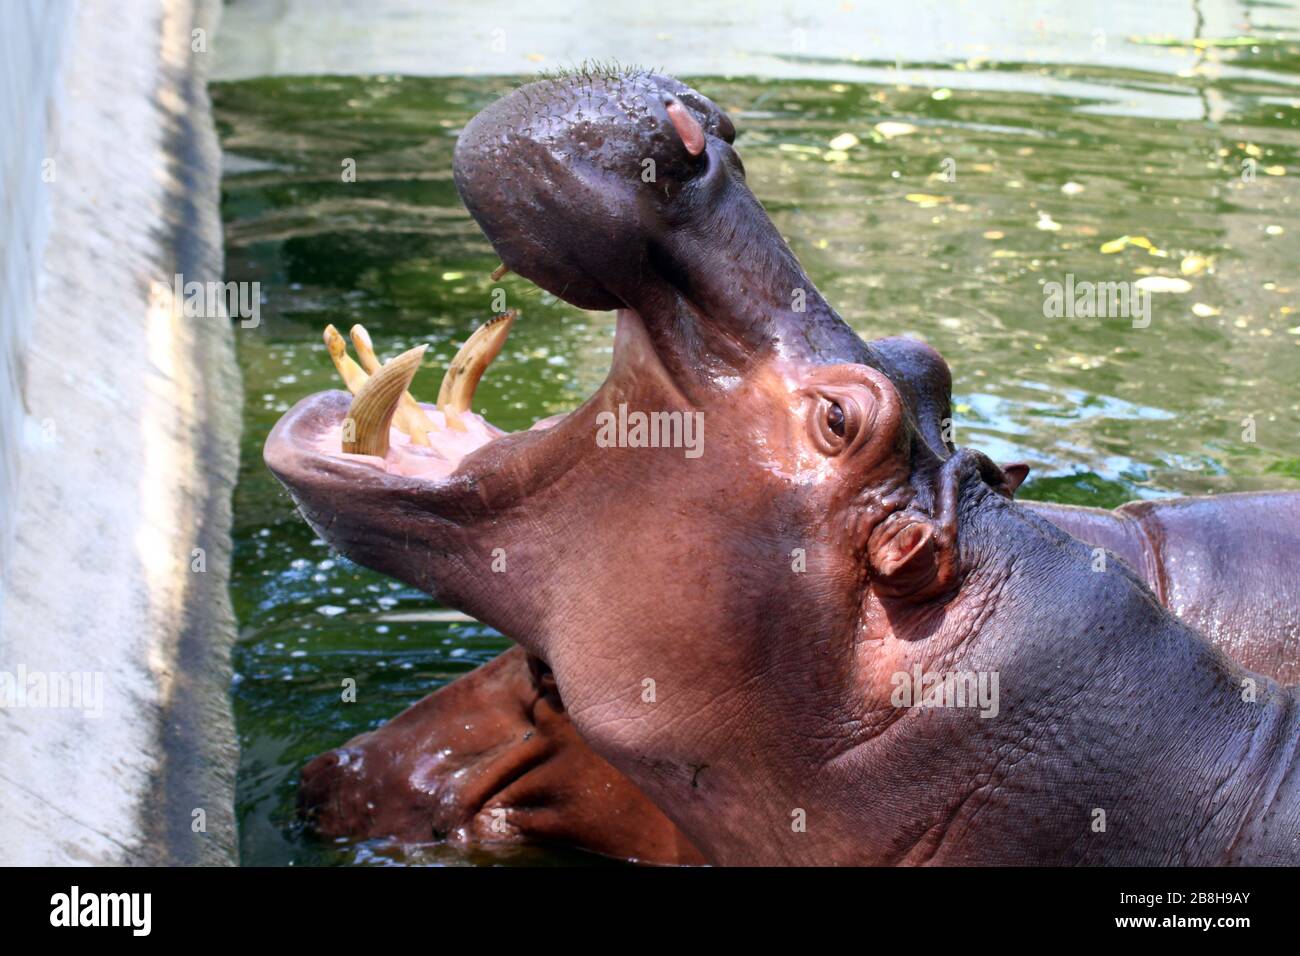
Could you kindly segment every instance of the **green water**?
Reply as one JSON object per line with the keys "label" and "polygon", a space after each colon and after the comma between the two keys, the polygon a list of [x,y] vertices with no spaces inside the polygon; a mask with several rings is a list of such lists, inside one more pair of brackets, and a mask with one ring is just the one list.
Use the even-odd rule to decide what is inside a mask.
{"label": "green water", "polygon": [[[1136,497],[1300,487],[1300,220],[1300,45],[1282,43],[1225,52],[1238,69],[1180,76],[1119,69],[968,64],[928,65],[933,82],[923,87],[699,78],[693,83],[736,117],[749,182],[829,300],[863,335],[915,334],[935,345],[954,367],[957,438],[1002,460],[1027,459],[1035,471],[1022,496],[1109,507]],[[280,414],[310,392],[339,386],[320,339],[323,325],[367,325],[382,356],[427,341],[426,368],[412,390],[428,400],[457,345],[489,315],[493,254],[454,195],[450,156],[459,127],[515,81],[393,77],[264,78],[218,85],[212,90],[227,160],[224,194],[228,279],[262,283],[262,325],[236,333],[246,391],[244,458],[236,502],[234,599],[242,628],[233,694],[242,749],[238,801],[245,864],[555,863],[582,857],[543,850],[466,854],[443,846],[416,850],[315,842],[293,824],[296,772],[309,757],[379,723],[426,693],[498,654],[509,642],[481,625],[453,620],[430,599],[332,555],[300,519],[261,463],[261,442]],[[523,317],[479,390],[477,404],[496,424],[513,429],[575,406],[598,385],[608,364],[614,317],[579,312],[513,276],[499,283]],[[1187,262],[1189,291],[1154,295],[1150,327],[1134,328],[1128,319],[1045,319],[1043,281],[1180,277]],[[974,67],[991,71],[990,84],[1034,92],[951,92],[945,80]],[[1045,79],[1111,91],[1107,100],[1053,94]],[[1178,106],[1150,116],[1125,104],[1128,93]],[[1133,243],[1109,255],[1101,247],[1125,235],[1145,238],[1162,256]],[[891,138],[872,131],[883,120],[916,129]],[[341,681],[357,680],[358,702],[340,703]],[[356,182],[342,182],[342,161],[356,160]],[[1254,182],[1241,179],[1247,159],[1256,160]],[[955,181],[943,177],[946,158],[955,161]]]}

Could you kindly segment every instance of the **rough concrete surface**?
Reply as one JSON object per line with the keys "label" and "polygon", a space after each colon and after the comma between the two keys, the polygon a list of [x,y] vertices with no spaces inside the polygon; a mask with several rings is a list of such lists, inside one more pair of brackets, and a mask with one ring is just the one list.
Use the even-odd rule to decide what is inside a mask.
{"label": "rough concrete surface", "polygon": [[[177,274],[202,283],[222,278],[218,153],[206,93],[207,62],[218,0],[88,0],[72,5],[35,1],[6,46],[47,48],[42,30],[66,33],[47,93],[40,63],[10,61],[4,107],[48,113],[44,143],[4,169],[15,195],[42,189],[35,214],[2,223],[5,242],[21,240],[33,248],[32,269],[39,278],[27,333],[3,344],[21,394],[22,432],[0,436],[0,455],[15,477],[0,503],[12,526],[12,540],[0,556],[0,864],[229,863],[236,857],[233,799],[236,752],[228,693],[234,624],[228,598],[230,499],[237,468],[240,390],[228,317],[185,318],[165,293]],[[33,692],[40,684],[77,687],[84,695],[50,707]],[[49,227],[40,250],[40,206],[47,206]],[[26,700],[13,696],[19,672],[26,678]],[[42,179],[42,157],[54,160],[52,178]]]}

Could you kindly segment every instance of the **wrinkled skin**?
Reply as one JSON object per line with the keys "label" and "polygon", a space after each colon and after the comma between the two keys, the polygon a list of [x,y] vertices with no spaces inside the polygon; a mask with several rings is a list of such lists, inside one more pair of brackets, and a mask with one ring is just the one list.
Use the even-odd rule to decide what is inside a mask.
{"label": "wrinkled skin", "polygon": [[[516,647],[416,703],[379,729],[361,735],[310,762],[303,770],[300,798],[305,817],[327,837],[383,838],[412,843],[444,838],[461,843],[527,843],[562,844],[628,860],[669,865],[703,862],[697,850],[628,779],[595,754],[576,733],[543,666]],[[1244,666],[1288,685],[1300,679],[1300,576],[1286,573],[1289,557],[1300,550],[1300,493],[1262,493],[1130,504],[1114,511],[1037,503],[1026,506],[1093,547],[1102,547],[1138,571],[1164,605]],[[508,824],[493,828],[491,810],[502,809]]]}
{"label": "wrinkled skin", "polygon": [[[546,667],[517,647],[421,700],[381,727],[316,758],[303,768],[300,801],[304,815],[320,835],[418,843],[440,838],[463,844],[537,843],[567,845],[618,858],[665,865],[701,862],[699,852],[628,779],[595,754],[574,731],[551,679],[541,683]],[[1288,572],[1290,557],[1300,549],[1300,494],[1280,492],[1128,504],[1114,511],[1032,502],[1025,505],[1083,541],[1127,562],[1171,611],[1244,666],[1288,685],[1300,679],[1300,578]],[[907,366],[898,355],[913,394],[927,397],[920,418],[932,421],[936,434],[949,414],[950,378],[946,364],[930,360]],[[905,344],[884,340],[872,343],[878,350],[908,352]],[[503,825],[493,828],[493,809],[504,809]],[[1016,466],[1008,466],[1017,485],[1025,473]],[[521,786],[516,775],[520,766],[528,767]]]}
{"label": "wrinkled skin", "polygon": [[1103,548],[1127,563],[1170,611],[1243,666],[1290,686],[1300,681],[1300,576],[1294,569],[1300,550],[1300,492],[1262,492],[1128,503],[1113,511],[1029,502],[1027,507],[1087,544]]}
{"label": "wrinkled skin", "polygon": [[[347,416],[347,397],[331,392],[301,401],[267,438],[266,459],[318,533],[347,556],[427,590],[505,633],[551,667],[574,727],[595,752],[630,779],[712,863],[1171,864],[1300,862],[1297,692],[1244,669],[1164,609],[1143,581],[1120,561],[1094,570],[1091,548],[1009,498],[1014,479],[976,451],[953,449],[934,433],[897,357],[860,341],[821,298],[746,187],[728,122],[711,102],[663,76],[634,74],[545,81],[510,95],[467,125],[456,151],[457,188],[508,267],[580,307],[620,309],[611,375],[587,403],[547,428],[495,439],[468,456],[448,479],[413,479],[323,452],[320,436]],[[705,455],[689,459],[680,448],[603,447],[593,437],[617,407],[704,415]],[[900,707],[896,678],[914,673],[998,674],[997,716],[969,707]],[[510,556],[507,574],[489,571],[494,548]],[[660,172],[652,184],[639,176],[646,156]]]}

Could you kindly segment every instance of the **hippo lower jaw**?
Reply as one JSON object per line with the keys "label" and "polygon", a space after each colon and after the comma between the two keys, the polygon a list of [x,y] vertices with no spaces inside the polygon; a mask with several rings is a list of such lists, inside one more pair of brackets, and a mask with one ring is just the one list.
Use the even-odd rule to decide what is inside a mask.
{"label": "hippo lower jaw", "polygon": [[[474,386],[501,345],[476,352],[460,380],[469,386],[453,392],[461,406],[413,402],[405,392],[420,364],[418,349],[393,359],[366,380],[343,374],[356,396],[336,390],[305,397],[277,422],[263,447],[266,464],[290,493],[306,521],[342,555],[417,587],[522,641],[538,628],[545,602],[532,600],[547,583],[523,557],[555,542],[546,531],[567,524],[565,497],[585,480],[608,471],[602,435],[603,416],[617,416],[620,406],[690,415],[694,411],[663,366],[637,313],[620,309],[609,379],[578,409],[543,419],[523,431],[506,433],[468,409]],[[414,441],[402,414],[414,410],[433,424],[425,444]],[[689,457],[689,449],[669,449],[670,454]],[[451,366],[466,365],[464,349]]]}

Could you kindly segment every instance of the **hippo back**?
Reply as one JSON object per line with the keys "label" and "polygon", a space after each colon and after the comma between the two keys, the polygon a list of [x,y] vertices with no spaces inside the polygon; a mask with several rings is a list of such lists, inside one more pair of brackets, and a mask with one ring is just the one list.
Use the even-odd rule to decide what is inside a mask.
{"label": "hippo back", "polygon": [[1136,571],[1170,611],[1248,668],[1290,685],[1300,681],[1300,577],[1293,558],[1300,549],[1300,492],[1264,492],[1127,503],[1114,511],[1030,502],[1029,508],[1088,544],[1105,548]]}

